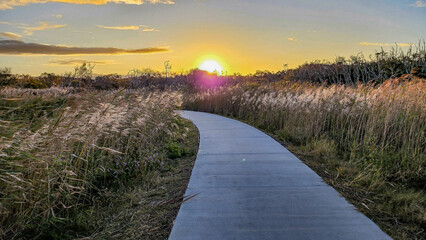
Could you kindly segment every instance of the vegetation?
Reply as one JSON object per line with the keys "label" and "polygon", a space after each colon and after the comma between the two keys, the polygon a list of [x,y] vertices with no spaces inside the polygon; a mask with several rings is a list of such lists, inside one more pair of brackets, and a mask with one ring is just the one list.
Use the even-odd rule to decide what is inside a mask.
{"label": "vegetation", "polygon": [[426,194],[425,189],[426,177],[425,133],[426,127],[426,80],[416,78],[409,81],[389,80],[378,86],[358,84],[354,86],[336,85],[319,85],[308,83],[282,81],[268,86],[245,84],[200,93],[185,97],[185,107],[189,109],[215,113],[240,119],[274,135],[278,139],[287,143],[289,148],[300,155],[304,160],[347,198],[392,236],[398,239],[425,239]]}
{"label": "vegetation", "polygon": [[251,76],[251,81],[262,80],[262,82],[276,82],[284,79],[286,80],[326,84],[348,84],[346,85],[373,83],[380,84],[388,79],[400,77],[406,74],[411,74],[417,77],[426,78],[426,44],[424,40],[415,46],[411,46],[406,52],[397,45],[388,51],[382,49],[367,58],[361,53],[348,57],[336,57],[335,61],[318,60],[306,63],[294,69],[288,69],[286,64],[284,70],[274,73],[267,71],[259,71]]}
{"label": "vegetation", "polygon": [[286,71],[284,74],[287,78],[300,81],[308,81],[316,83],[341,84],[374,83],[382,83],[388,79],[393,78],[400,77],[405,74],[412,74],[419,77],[426,78],[426,45],[423,39],[417,46],[411,47],[405,52],[400,48],[397,45],[389,51],[378,51],[367,59],[362,53],[348,58],[341,57],[337,57],[334,62],[320,61],[316,61],[309,63],[303,65],[294,70]]}
{"label": "vegetation", "polygon": [[134,181],[134,183],[126,188],[113,192],[102,199],[103,204],[97,209],[95,208],[97,215],[92,215],[93,220],[89,221],[97,231],[93,232],[88,238],[91,239],[100,240],[113,238],[117,239],[168,239],[171,230],[179,209],[182,202],[189,198],[184,195],[191,173],[198,147],[198,131],[194,125],[185,120],[178,119],[176,124],[180,127],[175,133],[172,145],[186,153],[179,158],[167,159],[166,157],[165,164],[169,169],[151,170],[143,179],[143,183]]}
{"label": "vegetation", "polygon": [[162,73],[150,69],[132,70],[125,76],[115,74],[93,77],[93,65],[85,64],[62,76],[44,72],[40,77],[13,74],[10,68],[0,68],[0,226],[0,238],[66,238],[85,237],[102,240],[107,236],[122,238],[162,239],[167,237],[180,204],[189,177],[197,146],[196,128],[177,117],[173,110],[183,106],[188,109],[211,112],[236,118],[260,128],[280,141],[390,235],[397,239],[426,239],[425,147],[426,111],[426,49],[424,41],[404,53],[397,47],[388,52],[379,51],[368,59],[361,54],[348,58],[337,58],[334,62],[316,61],[291,69],[276,72],[260,71],[250,75],[219,76],[196,69],[184,74]]}
{"label": "vegetation", "polygon": [[387,52],[382,49],[367,59],[362,53],[348,58],[338,57],[333,61],[318,60],[304,64],[294,69],[289,69],[285,64],[283,70],[277,72],[261,71],[245,76],[237,74],[223,77],[196,69],[191,70],[185,73],[162,73],[148,68],[130,70],[126,76],[114,74],[93,77],[94,65],[84,63],[75,67],[73,71],[62,76],[51,73],[44,73],[37,77],[12,74],[11,68],[0,68],[0,86],[19,87],[37,89],[55,87],[91,88],[101,90],[110,90],[122,88],[132,89],[145,88],[162,90],[167,89],[205,90],[217,87],[233,85],[243,82],[247,82],[263,84],[268,84],[284,80],[291,81],[316,83],[321,84],[344,84],[348,85],[374,83],[381,84],[387,79],[400,77],[409,74],[415,77],[426,78],[426,44],[423,39],[417,46],[412,46],[405,52],[397,45]]}
{"label": "vegetation", "polygon": [[[156,182],[178,173],[174,170],[189,172],[188,168],[182,170],[189,160],[178,163],[181,159],[195,154],[192,144],[183,144],[194,139],[195,135],[189,132],[188,124],[183,122],[173,111],[181,103],[181,94],[170,91],[162,92],[141,90],[91,91],[67,89],[32,90],[7,88],[0,91],[0,135],[0,212],[1,238],[72,238],[78,236],[83,236],[98,227],[96,216],[103,216],[98,210],[113,212],[110,203],[114,201],[110,197],[119,192],[125,195],[127,191],[137,191],[150,190]],[[171,193],[175,194],[173,198],[182,197],[189,175],[182,176],[174,190],[163,194],[165,198]],[[168,158],[170,144],[180,154],[172,160]],[[168,214],[168,221],[158,223],[169,228],[175,216]],[[179,206],[179,199],[175,203],[174,209]],[[128,187],[138,182],[135,188]]]}

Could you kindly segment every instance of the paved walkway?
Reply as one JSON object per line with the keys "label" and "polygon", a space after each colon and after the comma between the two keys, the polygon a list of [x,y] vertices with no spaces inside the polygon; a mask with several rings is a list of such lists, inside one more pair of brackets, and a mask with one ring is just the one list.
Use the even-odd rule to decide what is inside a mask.
{"label": "paved walkway", "polygon": [[197,112],[183,111],[182,116],[194,122],[200,132],[200,146],[198,155],[186,193],[187,196],[197,195],[182,204],[169,239],[174,240],[219,240],[234,239],[255,240],[278,239],[316,239],[332,240],[355,239],[368,240],[391,239],[369,219],[359,212],[332,188],[323,182],[321,178],[286,149],[266,134],[244,123],[216,115]]}

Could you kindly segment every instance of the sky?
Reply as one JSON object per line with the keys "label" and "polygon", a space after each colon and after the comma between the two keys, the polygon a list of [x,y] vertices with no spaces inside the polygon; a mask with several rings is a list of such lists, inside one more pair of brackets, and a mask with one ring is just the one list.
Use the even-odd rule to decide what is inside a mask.
{"label": "sky", "polygon": [[246,74],[261,70],[279,71],[286,64],[293,68],[308,61],[325,59],[332,60],[338,56],[350,56],[361,52],[368,56],[381,47],[389,48],[396,43],[405,48],[426,38],[426,0],[404,0],[0,0],[0,67],[11,67],[13,73],[37,75],[46,72],[61,74],[72,70],[74,66],[87,62],[95,64],[94,72],[98,74],[127,74],[130,69],[139,69],[150,68],[160,71],[164,70],[164,62],[168,60],[172,66],[172,71],[180,73],[198,67],[205,61],[217,61],[228,74],[238,73]]}

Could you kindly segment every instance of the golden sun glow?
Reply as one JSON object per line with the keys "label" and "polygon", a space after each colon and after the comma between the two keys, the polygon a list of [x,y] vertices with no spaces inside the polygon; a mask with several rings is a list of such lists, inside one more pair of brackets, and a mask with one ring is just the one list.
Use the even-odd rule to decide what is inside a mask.
{"label": "golden sun glow", "polygon": [[211,60],[207,60],[203,62],[202,63],[199,67],[200,70],[203,70],[212,73],[218,73],[216,74],[221,75],[223,72],[223,68],[217,61]]}

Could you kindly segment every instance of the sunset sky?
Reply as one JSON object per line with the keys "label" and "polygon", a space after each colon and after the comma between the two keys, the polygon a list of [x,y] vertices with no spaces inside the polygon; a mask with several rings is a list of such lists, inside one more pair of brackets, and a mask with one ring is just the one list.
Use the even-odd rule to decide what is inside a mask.
{"label": "sunset sky", "polygon": [[37,75],[43,72],[52,72],[60,74],[72,70],[73,66],[86,61],[96,64],[95,73],[102,74],[114,73],[125,74],[132,68],[152,68],[158,70],[164,70],[163,61],[170,60],[173,71],[179,72],[198,67],[205,60],[213,60],[219,62],[227,73],[240,73],[245,74],[261,70],[279,71],[286,62],[291,67],[316,59],[333,59],[337,56],[347,56],[361,52],[367,55],[382,47],[388,48],[397,42],[406,48],[407,45],[426,38],[426,1],[403,0],[243,0],[0,0],[0,67],[11,67],[13,73],[25,73]]}

